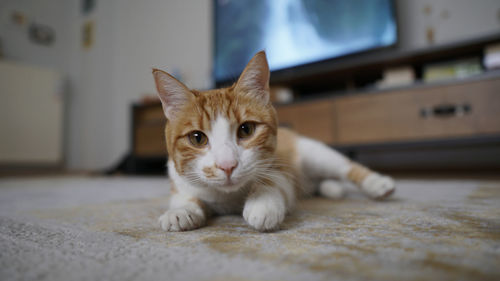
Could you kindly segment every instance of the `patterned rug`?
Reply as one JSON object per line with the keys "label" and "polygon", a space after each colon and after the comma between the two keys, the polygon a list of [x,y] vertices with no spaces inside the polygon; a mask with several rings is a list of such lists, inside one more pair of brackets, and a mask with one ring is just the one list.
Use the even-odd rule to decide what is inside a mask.
{"label": "patterned rug", "polygon": [[472,180],[399,180],[397,192],[392,199],[381,202],[368,200],[354,189],[350,190],[346,198],[336,201],[319,198],[311,198],[301,201],[297,208],[285,221],[280,231],[272,233],[260,233],[249,228],[240,216],[227,216],[211,219],[208,226],[198,230],[181,233],[166,233],[157,227],[157,219],[164,211],[169,189],[165,178],[129,178],[56,177],[27,179],[0,179],[0,280],[368,280],[500,280],[500,182]]}

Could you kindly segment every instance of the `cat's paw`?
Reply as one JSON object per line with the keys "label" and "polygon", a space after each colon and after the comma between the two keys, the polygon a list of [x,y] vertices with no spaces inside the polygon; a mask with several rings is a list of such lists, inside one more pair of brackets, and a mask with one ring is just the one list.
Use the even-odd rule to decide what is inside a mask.
{"label": "cat's paw", "polygon": [[383,199],[388,197],[394,193],[395,189],[395,184],[394,180],[390,177],[381,175],[376,173],[372,173],[365,178],[362,183],[361,187],[362,191],[370,197],[374,199]]}
{"label": "cat's paw", "polygon": [[204,225],[205,223],[205,216],[198,214],[191,210],[183,208],[178,208],[176,209],[169,210],[159,217],[158,221],[162,229],[168,231],[184,231],[196,229]]}
{"label": "cat's paw", "polygon": [[262,231],[270,231],[277,230],[284,219],[286,214],[286,208],[283,202],[270,202],[266,200],[259,200],[255,199],[246,202],[243,212],[243,216],[247,223],[251,226],[257,230]]}

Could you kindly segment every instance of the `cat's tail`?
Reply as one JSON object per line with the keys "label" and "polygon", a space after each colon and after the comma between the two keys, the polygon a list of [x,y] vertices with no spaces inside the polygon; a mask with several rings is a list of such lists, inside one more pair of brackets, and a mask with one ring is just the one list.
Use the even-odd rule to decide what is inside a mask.
{"label": "cat's tail", "polygon": [[383,175],[373,171],[366,167],[349,159],[340,153],[321,142],[304,137],[298,137],[296,142],[300,165],[305,177],[312,179],[319,180],[319,193],[327,197],[337,198],[343,195],[343,189],[341,181],[348,181],[353,183],[361,189],[368,196],[375,199],[382,199],[390,196],[395,190],[395,182],[391,177]]}

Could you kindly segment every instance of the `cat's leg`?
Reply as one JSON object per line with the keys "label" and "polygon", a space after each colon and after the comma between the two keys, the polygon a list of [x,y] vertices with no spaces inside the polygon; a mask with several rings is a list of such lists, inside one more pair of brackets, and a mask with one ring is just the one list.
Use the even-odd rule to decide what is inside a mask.
{"label": "cat's leg", "polygon": [[339,199],[343,197],[344,197],[345,192],[344,187],[340,181],[331,179],[325,179],[320,182],[318,190],[319,194],[325,197],[333,199]]}
{"label": "cat's leg", "polygon": [[295,202],[296,197],[294,184],[292,180],[281,174],[270,172],[270,177],[266,184],[261,181],[259,184],[255,183],[246,199],[243,211],[243,216],[249,225],[260,231],[270,231],[278,229],[280,224],[282,223],[288,210],[292,208]]}
{"label": "cat's leg", "polygon": [[301,166],[305,173],[312,178],[329,179],[333,178],[350,181],[354,183],[366,194],[371,198],[380,199],[387,197],[393,193],[395,189],[395,184],[392,178],[377,173],[361,165],[350,160],[335,150],[320,142],[304,137],[300,137],[297,141],[297,148],[299,155]]}
{"label": "cat's leg", "polygon": [[391,177],[379,174],[356,162],[350,161],[350,167],[349,171],[346,176],[348,180],[354,183],[366,194],[372,198],[377,199],[383,199],[388,197],[394,193],[395,189],[395,182]]}
{"label": "cat's leg", "polygon": [[188,195],[175,192],[170,199],[170,203],[169,210],[164,213],[158,220],[162,229],[168,231],[184,231],[196,229],[205,225],[207,214],[206,209],[201,201],[194,197]]}

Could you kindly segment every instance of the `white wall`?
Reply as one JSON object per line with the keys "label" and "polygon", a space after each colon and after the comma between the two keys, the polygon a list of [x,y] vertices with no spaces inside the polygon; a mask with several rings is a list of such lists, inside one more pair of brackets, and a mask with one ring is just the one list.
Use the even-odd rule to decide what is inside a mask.
{"label": "white wall", "polygon": [[[130,105],[144,94],[156,94],[150,70],[155,67],[181,74],[184,81],[193,88],[207,88],[211,86],[211,1],[202,0],[190,1],[177,0],[173,1],[151,0],[136,1],[130,0],[105,0],[97,1],[96,9],[86,17],[80,13],[80,0],[0,0],[0,36],[3,40],[4,52],[8,59],[52,67],[64,73],[68,83],[66,99],[67,112],[66,133],[66,164],[71,169],[99,169],[108,167],[120,159],[129,150]],[[55,45],[49,47],[33,44],[27,38],[27,31],[10,23],[10,13],[14,10],[22,11],[28,18],[53,27],[56,33]],[[86,51],[81,45],[81,27],[88,19],[95,22],[95,36],[94,45]]]}
{"label": "white wall", "polygon": [[120,1],[120,5],[116,5],[114,62],[113,69],[113,109],[111,118],[113,118],[113,146],[110,153],[115,156],[123,155],[129,145],[130,109],[130,103],[145,93],[156,94],[151,72],[153,67],[163,69],[173,73],[181,74],[183,82],[193,88],[209,88],[211,84],[211,58],[212,54],[211,41],[211,1],[202,0],[192,1],[167,1],[159,0],[137,1]]}
{"label": "white wall", "polygon": [[[152,67],[162,68],[172,73],[181,74],[184,81],[192,88],[206,88],[211,86],[212,26],[211,12],[212,0],[140,0],[97,0],[96,10],[86,17],[80,14],[80,0],[0,0],[0,36],[3,40],[4,51],[9,58],[57,68],[67,75],[69,83],[67,105],[68,105],[66,147],[67,164],[72,169],[96,169],[108,167],[129,150],[130,104],[143,94],[155,92],[151,72]],[[398,0],[398,11],[402,20],[401,31],[401,46],[407,50],[429,46],[424,32],[430,24],[435,28],[435,45],[464,39],[470,36],[480,36],[500,31],[500,22],[498,18],[500,0]],[[56,30],[56,44],[51,47],[35,46],[25,38],[26,33],[18,30],[8,23],[8,14],[13,8],[20,9],[43,23],[53,26]],[[81,26],[87,20],[94,20],[96,31],[94,46],[88,51],[81,47],[80,36]],[[424,9],[426,5],[432,6],[430,15],[425,14]],[[443,19],[443,10],[448,10],[448,17]]]}
{"label": "white wall", "polygon": [[95,46],[87,51],[80,51],[81,62],[78,71],[79,80],[75,82],[76,94],[72,104],[72,119],[81,126],[70,128],[69,168],[105,168],[119,160],[129,150],[130,138],[130,105],[144,94],[156,94],[151,73],[153,67],[160,68],[179,73],[187,84],[195,88],[209,88],[211,79],[211,34],[210,1],[173,1],[151,0],[144,1],[122,0],[99,1],[95,12],[89,18],[95,20],[96,32]]}
{"label": "white wall", "polygon": [[[0,37],[2,41],[3,51],[7,58],[11,60],[21,61],[49,67],[64,73],[69,72],[70,51],[68,47],[71,43],[71,25],[67,24],[72,21],[68,13],[72,8],[72,3],[76,0],[46,0],[42,1],[30,0],[0,0]],[[29,22],[34,22],[50,26],[54,29],[56,36],[53,46],[46,46],[35,44],[29,41],[28,32]],[[25,24],[20,26],[12,23],[10,17],[11,11],[22,11],[25,15],[27,20]]]}
{"label": "white wall", "polygon": [[[400,19],[400,46],[404,49],[415,49],[444,44],[457,41],[494,34],[500,34],[500,0],[397,0],[398,10],[398,15]],[[431,27],[434,31],[434,42],[432,43],[427,40],[427,29]]]}
{"label": "white wall", "polygon": [[[83,16],[80,12],[80,2],[73,0],[72,19],[73,30],[75,37],[71,46],[71,57],[72,63],[70,71],[70,94],[67,101],[69,123],[67,127],[67,166],[72,169],[101,169],[116,161],[118,157],[110,154],[113,138],[111,129],[113,125],[111,115],[113,108],[112,93],[113,89],[111,76],[113,71],[115,40],[113,25],[114,2],[108,1],[98,1],[95,11],[89,15]],[[95,35],[93,46],[88,49],[83,48],[81,41],[81,28],[86,21],[94,21]]]}

